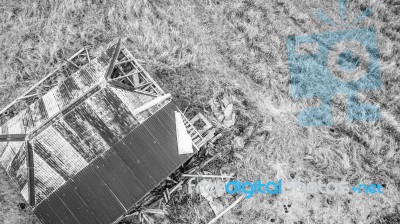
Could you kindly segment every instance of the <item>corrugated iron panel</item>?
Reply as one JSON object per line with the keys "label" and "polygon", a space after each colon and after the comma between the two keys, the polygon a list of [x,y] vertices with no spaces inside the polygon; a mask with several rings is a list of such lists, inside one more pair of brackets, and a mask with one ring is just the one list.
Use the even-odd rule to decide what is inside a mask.
{"label": "corrugated iron panel", "polygon": [[[141,155],[140,152],[135,151],[135,148],[129,147],[128,147],[123,143],[126,141],[121,141],[116,144],[115,144],[111,150],[115,151],[124,162],[134,175],[139,179],[142,184],[147,190],[151,190],[155,187],[157,183],[148,170],[152,165],[151,163],[146,166],[139,159]],[[160,169],[160,168],[157,163],[153,168],[156,169]]]}
{"label": "corrugated iron panel", "polygon": [[23,114],[19,113],[6,122],[3,126],[5,129],[7,134],[20,134],[25,133],[25,129],[22,118],[23,118]]}
{"label": "corrugated iron panel", "polygon": [[151,136],[156,140],[157,144],[154,145],[158,146],[159,150],[162,150],[162,152],[174,165],[175,169],[179,167],[180,165],[180,159],[179,155],[178,150],[179,149],[175,148],[172,142],[176,142],[176,139],[172,139],[172,138],[169,134],[169,133],[166,129],[162,127],[162,125],[157,118],[160,114],[155,114],[155,116],[153,116],[146,120],[143,124],[143,125]]}
{"label": "corrugated iron panel", "polygon": [[92,77],[95,82],[100,82],[98,81],[104,80],[104,75],[108,68],[107,66],[103,66],[99,61],[98,58],[96,58],[91,61],[91,62],[86,68],[86,70],[91,77]]}
{"label": "corrugated iron panel", "polygon": [[32,126],[38,126],[42,124],[48,117],[47,111],[45,109],[44,103],[42,99],[39,99],[29,106],[32,119],[32,121],[34,125]]}
{"label": "corrugated iron panel", "polygon": [[161,158],[162,158],[163,162],[166,166],[166,170],[174,170],[176,167],[176,162],[171,159],[169,155],[158,142],[151,134],[146,128],[146,123],[149,123],[146,121],[147,122],[140,126],[132,133],[135,133],[136,137],[143,139],[143,143],[145,144],[147,149],[149,149],[156,155]]}
{"label": "corrugated iron panel", "polygon": [[33,154],[34,159],[35,173],[34,179],[35,189],[36,206],[37,205],[44,199],[60,186],[65,183],[65,180],[53,169],[35,152]]}
{"label": "corrugated iron panel", "polygon": [[60,87],[56,86],[54,87],[42,97],[47,113],[49,117],[51,117],[59,112],[60,112],[61,108],[60,107],[61,102],[58,102],[56,97],[55,95],[59,88]]}
{"label": "corrugated iron panel", "polygon": [[94,162],[93,164],[97,172],[107,184],[114,194],[124,206],[125,208],[129,208],[143,196],[147,193],[146,189],[144,187],[137,177],[134,175],[126,164],[113,149],[110,149],[97,159],[98,163]]}
{"label": "corrugated iron panel", "polygon": [[59,106],[61,109],[69,104],[74,98],[65,84],[65,82],[64,82],[60,84],[54,93],[54,95],[58,102]]}
{"label": "corrugated iron panel", "polygon": [[76,99],[77,98],[84,93],[79,87],[76,81],[73,77],[69,76],[63,83],[63,87],[64,85],[67,90],[68,90],[72,97],[72,99]]}
{"label": "corrugated iron panel", "polygon": [[112,131],[119,139],[123,137],[135,127],[139,124],[125,105],[113,92],[106,88],[100,91],[94,95],[86,101],[96,113]]}
{"label": "corrugated iron panel", "polygon": [[66,179],[70,178],[78,172],[88,164],[83,158],[63,137],[57,130],[51,126],[46,129],[36,136],[33,142],[35,152],[40,156],[58,173]]}
{"label": "corrugated iron panel", "polygon": [[94,157],[98,155],[106,150],[110,147],[107,143],[101,136],[98,132],[99,131],[95,129],[90,125],[89,121],[74,109],[64,116],[65,121],[71,128],[89,147],[89,148],[93,150],[95,155]]}
{"label": "corrugated iron panel", "polygon": [[155,180],[157,181],[164,178],[168,174],[167,170],[171,169],[171,165],[165,160],[164,156],[156,151],[149,147],[148,142],[140,137],[141,133],[138,133],[134,131],[126,136],[123,140],[124,144],[130,151],[134,153],[135,156],[146,169]]}
{"label": "corrugated iron panel", "polygon": [[2,167],[7,170],[8,168],[11,164],[14,158],[21,149],[24,143],[22,142],[8,142],[5,150],[1,158],[0,159]]}
{"label": "corrugated iron panel", "polygon": [[77,192],[96,217],[99,217],[100,222],[108,224],[111,223],[124,214],[126,210],[108,187],[106,183],[96,174],[96,169],[93,165],[89,165],[75,176],[71,179],[74,185]]}
{"label": "corrugated iron panel", "polygon": [[67,224],[81,224],[70,211],[67,207],[57,195],[58,194],[52,194],[43,201],[40,205],[36,207],[34,212],[37,213],[36,211],[41,211],[36,209],[39,207],[42,206],[48,206],[44,204],[48,204],[52,209],[52,212],[60,219],[62,223]]}
{"label": "corrugated iron panel", "polygon": [[110,62],[110,60],[112,56],[112,53],[111,55],[107,55],[107,54],[103,52],[98,58],[100,64],[104,66],[108,66]]}
{"label": "corrugated iron panel", "polygon": [[101,137],[107,144],[111,146],[112,145],[118,140],[114,134],[110,129],[103,121],[95,112],[93,108],[85,102],[75,108],[76,112],[80,114],[93,128]]}
{"label": "corrugated iron panel", "polygon": [[88,66],[84,66],[84,67],[72,76],[71,76],[76,83],[80,90],[81,90],[84,92],[86,92],[92,86],[96,83],[94,78],[93,80],[92,76],[87,72],[86,67]]}
{"label": "corrugated iron panel", "polygon": [[60,224],[64,223],[62,221],[57,215],[54,211],[52,207],[49,203],[44,203],[41,205],[36,207],[34,211],[34,212],[38,218],[42,223],[55,224]]}
{"label": "corrugated iron panel", "polygon": [[74,149],[88,162],[92,161],[96,156],[96,151],[92,147],[88,141],[81,138],[79,134],[74,131],[65,121],[62,117],[57,122],[52,125]]}
{"label": "corrugated iron panel", "polygon": [[27,107],[26,109],[20,112],[22,115],[22,121],[25,131],[24,133],[28,133],[34,128],[35,122],[34,124],[33,120],[30,107]]}
{"label": "corrugated iron panel", "polygon": [[12,161],[10,165],[6,170],[10,177],[16,181],[19,186],[19,190],[23,189],[27,182],[27,173],[26,154],[26,150],[23,149],[25,149],[24,144],[23,144]]}
{"label": "corrugated iron panel", "polygon": [[[110,170],[102,160],[102,156],[97,157],[92,163],[95,168],[97,173],[108,186],[125,208],[129,207],[134,200],[128,192],[123,184],[119,181],[115,175],[115,173]],[[110,151],[108,151],[103,154],[106,154]]]}
{"label": "corrugated iron panel", "polygon": [[103,223],[99,219],[99,217],[95,216],[88,205],[84,202],[77,192],[76,193],[75,187],[72,181],[67,182],[53,193],[64,203],[68,209],[76,218],[82,224],[94,224]]}

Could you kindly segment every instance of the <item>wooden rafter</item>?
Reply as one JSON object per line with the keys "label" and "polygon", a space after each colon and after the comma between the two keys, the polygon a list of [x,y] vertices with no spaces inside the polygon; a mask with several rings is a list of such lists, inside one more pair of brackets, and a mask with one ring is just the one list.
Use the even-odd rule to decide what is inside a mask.
{"label": "wooden rafter", "polygon": [[105,77],[106,80],[108,80],[108,79],[111,75],[114,69],[116,61],[118,57],[121,47],[121,37],[118,41],[117,45],[116,46],[111,60],[106,74]]}
{"label": "wooden rafter", "polygon": [[[41,85],[51,78],[52,78],[58,73],[56,73],[59,69],[59,68],[50,73],[40,80],[34,85],[30,88],[23,94],[20,97],[13,101],[0,111],[0,115],[4,114],[4,113],[19,101],[22,99],[28,98],[31,97],[27,94],[29,94],[33,91],[38,88],[40,88]],[[70,63],[71,63],[73,59],[80,55],[81,53],[85,51],[85,48],[83,48],[81,49],[73,55],[66,60]],[[88,52],[85,53],[90,60]],[[73,66],[77,66],[76,64]],[[50,88],[53,87],[52,85]]]}
{"label": "wooden rafter", "polygon": [[21,141],[25,141],[26,135],[27,134],[4,134],[0,135],[0,142],[4,142]]}

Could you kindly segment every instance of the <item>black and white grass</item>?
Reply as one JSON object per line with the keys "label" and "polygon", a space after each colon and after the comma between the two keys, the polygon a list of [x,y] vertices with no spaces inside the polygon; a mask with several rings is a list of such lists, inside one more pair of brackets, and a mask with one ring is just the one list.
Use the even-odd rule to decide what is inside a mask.
{"label": "black and white grass", "polygon": [[[234,98],[237,121],[234,127],[223,131],[224,137],[211,151],[232,152],[236,157],[218,159],[208,166],[209,171],[215,173],[221,169],[236,171],[240,180],[267,180],[338,181],[343,180],[352,183],[385,183],[385,193],[381,195],[362,195],[290,194],[279,196],[256,196],[249,200],[244,200],[223,217],[221,223],[400,223],[400,132],[399,96],[400,14],[400,2],[395,0],[361,0],[348,2],[347,18],[352,21],[366,8],[371,7],[373,14],[358,23],[359,27],[376,26],[383,86],[380,90],[363,93],[363,100],[379,105],[383,118],[377,122],[346,123],[343,97],[338,96],[334,101],[335,123],[330,127],[302,127],[298,125],[297,114],[304,108],[319,104],[318,99],[296,100],[291,98],[286,36],[332,31],[332,26],[317,19],[314,14],[318,8],[336,24],[340,24],[339,1],[309,0],[294,1],[286,0],[262,1],[253,0],[239,1],[195,0],[183,1],[22,1],[3,1],[0,4],[0,105],[6,105],[55,68],[65,59],[84,45],[96,53],[117,37],[127,37],[131,40],[126,44],[136,57],[146,61],[145,68],[163,88],[172,93],[183,109],[189,104],[187,114],[203,113],[207,115],[212,114],[207,102],[211,99],[221,99],[224,95]],[[167,223],[206,223],[214,217],[213,212],[200,196],[192,197],[183,195],[167,205],[169,213]],[[0,223],[35,223],[33,216],[17,204],[24,200],[14,192],[2,170],[1,174]],[[256,136],[249,140],[243,150],[233,151],[229,137],[240,134],[250,124],[256,124],[258,131],[265,130],[263,137]],[[228,204],[233,200],[227,196],[224,203]]]}

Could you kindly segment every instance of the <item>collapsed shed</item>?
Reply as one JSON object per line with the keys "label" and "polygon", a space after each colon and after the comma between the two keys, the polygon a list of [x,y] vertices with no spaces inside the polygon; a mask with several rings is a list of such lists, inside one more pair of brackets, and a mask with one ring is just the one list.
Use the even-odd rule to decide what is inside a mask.
{"label": "collapsed shed", "polygon": [[[190,158],[193,154],[179,154],[178,148],[175,113],[180,111],[173,102],[170,95],[165,93],[141,66],[124,45],[119,42],[110,47],[97,58],[91,58],[86,49],[81,50],[67,60],[68,64],[62,72],[58,71],[47,76],[6,108],[1,113],[3,123],[0,128],[0,164],[12,179],[16,181],[25,200],[32,206],[37,217],[44,223],[86,224],[91,223],[112,223],[128,212],[147,194]],[[204,143],[203,138],[181,112],[186,129],[192,140],[192,146],[195,153]],[[62,80],[54,81],[56,76],[62,76]],[[26,106],[16,106],[22,101]],[[10,115],[14,110],[19,112]]]}

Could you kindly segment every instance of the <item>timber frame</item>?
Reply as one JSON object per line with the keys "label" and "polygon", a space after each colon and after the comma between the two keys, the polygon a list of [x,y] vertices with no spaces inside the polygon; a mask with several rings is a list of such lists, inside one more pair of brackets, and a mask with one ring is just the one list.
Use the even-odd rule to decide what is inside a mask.
{"label": "timber frame", "polygon": [[[121,49],[121,39],[119,39],[117,43],[112,47],[114,50],[107,72],[105,75],[105,81],[98,84],[92,88],[95,88],[105,83],[114,87],[129,91],[157,97],[166,94],[160,87],[144,69],[128,50],[124,48]],[[90,55],[87,48],[83,48],[67,59],[66,59],[64,64],[60,66],[60,68],[47,75],[23,94],[0,111],[0,125],[4,124],[4,123],[18,113],[27,106],[39,99],[43,95],[47,93],[51,88],[58,85],[59,81],[66,78],[87,64],[92,60],[93,56]],[[24,141],[29,138],[30,134],[35,132],[40,128],[36,128],[30,132],[32,133],[8,134],[0,134],[0,142],[19,141]],[[73,106],[75,102],[73,102],[64,109],[64,110]]]}

